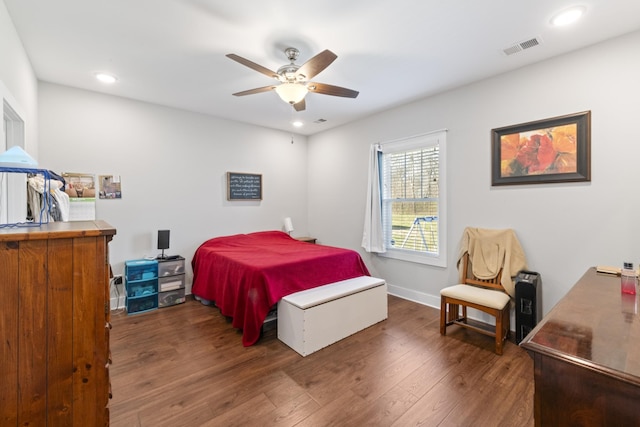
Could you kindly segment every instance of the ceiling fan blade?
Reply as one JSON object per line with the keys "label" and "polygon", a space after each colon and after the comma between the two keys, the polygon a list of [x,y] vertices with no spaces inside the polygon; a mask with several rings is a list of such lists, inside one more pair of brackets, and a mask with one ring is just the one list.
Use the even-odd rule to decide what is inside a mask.
{"label": "ceiling fan blade", "polygon": [[297,111],[303,111],[307,108],[306,107],[305,99],[302,99],[302,100],[295,104],[293,104],[293,108]]}
{"label": "ceiling fan blade", "polygon": [[337,86],[313,82],[307,84],[307,89],[311,92],[328,95],[352,98],[356,98],[360,92],[353,90]]}
{"label": "ceiling fan blade", "polygon": [[267,86],[253,89],[235,93],[232,95],[237,96],[242,96],[260,93],[269,91],[275,89],[276,85],[270,85],[272,86]]}
{"label": "ceiling fan blade", "polygon": [[305,76],[307,80],[314,77],[330,65],[338,56],[329,50],[325,50],[318,54],[306,62],[297,70],[297,74],[301,74]]}
{"label": "ceiling fan blade", "polygon": [[278,79],[278,74],[275,72],[269,69],[237,55],[235,54],[227,54],[226,56],[231,59],[254,70],[259,72],[271,78]]}

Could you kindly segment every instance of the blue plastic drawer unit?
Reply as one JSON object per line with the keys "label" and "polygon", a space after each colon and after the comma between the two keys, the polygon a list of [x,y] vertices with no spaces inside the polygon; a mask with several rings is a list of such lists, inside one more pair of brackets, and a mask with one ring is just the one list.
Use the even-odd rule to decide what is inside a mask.
{"label": "blue plastic drawer unit", "polygon": [[158,262],[155,260],[139,259],[141,260],[131,260],[125,262],[125,272],[126,306],[128,314],[139,313],[159,308],[158,307]]}

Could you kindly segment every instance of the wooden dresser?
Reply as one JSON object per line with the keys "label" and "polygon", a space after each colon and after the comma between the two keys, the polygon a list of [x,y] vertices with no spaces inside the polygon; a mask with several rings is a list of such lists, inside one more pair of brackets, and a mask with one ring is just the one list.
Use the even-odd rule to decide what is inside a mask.
{"label": "wooden dresser", "polygon": [[535,396],[534,409],[535,425],[540,426],[615,426],[640,425],[640,322],[637,297],[620,293],[620,277],[599,274],[592,267],[523,341],[520,345],[531,353],[534,359]]}
{"label": "wooden dresser", "polygon": [[108,402],[110,393],[109,372],[109,274],[108,243],[117,231],[104,221],[84,221],[80,222],[54,222],[37,227],[0,229],[0,426],[107,426],[109,422]]}

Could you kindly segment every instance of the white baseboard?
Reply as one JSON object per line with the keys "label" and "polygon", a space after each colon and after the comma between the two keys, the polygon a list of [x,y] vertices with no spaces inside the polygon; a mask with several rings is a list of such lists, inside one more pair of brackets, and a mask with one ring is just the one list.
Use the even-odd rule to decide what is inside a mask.
{"label": "white baseboard", "polygon": [[408,300],[435,308],[440,309],[440,296],[438,295],[436,296],[421,292],[397,286],[387,283],[388,291],[389,294]]}
{"label": "white baseboard", "polygon": [[110,291],[111,298],[110,299],[110,307],[111,311],[125,308],[125,304],[124,285],[112,285]]}
{"label": "white baseboard", "polygon": [[113,310],[124,309],[125,305],[125,298],[122,294],[119,298],[114,296],[111,297],[110,302],[110,308],[113,312]]}

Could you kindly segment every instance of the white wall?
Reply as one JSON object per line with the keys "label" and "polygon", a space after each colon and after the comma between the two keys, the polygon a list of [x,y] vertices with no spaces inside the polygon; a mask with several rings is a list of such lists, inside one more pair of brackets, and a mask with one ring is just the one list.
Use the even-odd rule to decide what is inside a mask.
{"label": "white wall", "polygon": [[[640,181],[640,143],[635,127],[640,107],[640,57],[636,53],[640,44],[640,32],[414,103],[308,138],[298,136],[292,146],[289,134],[139,102],[43,83],[39,85],[4,5],[0,1],[0,78],[27,114],[27,150],[48,170],[122,175],[123,200],[97,200],[97,216],[112,223],[119,231],[111,245],[111,260],[116,272],[122,271],[123,260],[156,254],[155,237],[158,228],[172,229],[170,253],[179,253],[190,259],[199,242],[216,235],[281,228],[283,216],[292,216],[297,235],[310,234],[326,244],[359,249],[362,231],[368,144],[388,140],[448,127],[449,185],[449,267],[443,269],[362,254],[372,273],[388,280],[393,293],[438,306],[440,288],[456,279],[454,262],[457,240],[465,226],[515,228],[528,256],[530,268],[543,274],[544,312],[548,312],[590,265],[603,264],[619,265],[625,260],[640,262],[637,185]],[[586,110],[592,110],[592,179],[591,183],[490,187],[490,129]],[[226,171],[263,173],[265,199],[259,203],[225,201],[224,178]]]}
{"label": "white wall", "polygon": [[[309,138],[309,231],[324,243],[355,248],[360,247],[364,211],[368,149],[371,143],[399,138],[444,128],[448,128],[449,266],[445,269],[389,259],[361,252],[372,273],[387,280],[393,293],[439,307],[439,289],[456,280],[455,258],[458,241],[465,226],[515,229],[527,255],[530,269],[541,273],[543,285],[543,311],[547,313],[582,275],[588,267],[603,264],[619,266],[626,260],[640,263],[640,189],[640,141],[637,129],[640,105],[640,32],[391,110]],[[592,110],[591,183],[491,187],[491,129],[578,112]]]}
{"label": "white wall", "polygon": [[6,90],[17,105],[12,105],[15,111],[25,116],[21,118],[25,121],[25,150],[36,160],[38,154],[37,109],[37,81],[30,62],[4,3],[0,1],[0,96],[7,95],[2,93]]}
{"label": "white wall", "polygon": [[[294,236],[307,234],[307,146],[306,137],[296,135],[292,145],[290,134],[155,105],[42,82],[39,87],[40,165],[57,172],[76,172],[100,175],[120,175],[122,180],[122,199],[96,201],[96,216],[108,222],[118,230],[110,246],[111,263],[115,273],[122,273],[124,260],[158,255],[156,247],[157,229],[171,229],[170,249],[165,253],[183,255],[189,263],[197,247],[208,238],[222,235],[283,228],[283,217],[291,216],[295,227]],[[263,174],[263,201],[226,201],[226,175],[227,171]],[[189,265],[187,279],[190,292],[191,270]]]}

